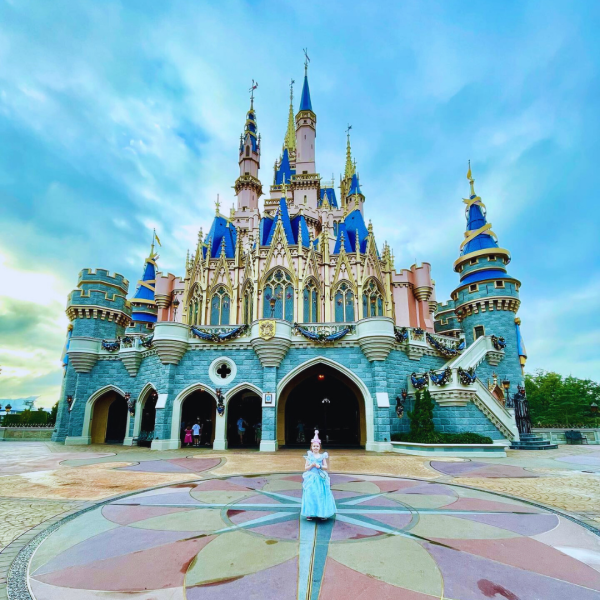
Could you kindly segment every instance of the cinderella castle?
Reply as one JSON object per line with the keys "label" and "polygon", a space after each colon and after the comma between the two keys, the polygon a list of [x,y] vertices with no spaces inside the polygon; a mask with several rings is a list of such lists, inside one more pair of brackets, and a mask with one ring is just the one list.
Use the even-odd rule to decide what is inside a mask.
{"label": "cinderella castle", "polygon": [[511,401],[522,382],[526,355],[517,318],[520,282],[507,272],[511,253],[499,245],[469,169],[470,196],[465,200],[466,230],[454,266],[459,279],[449,301],[438,304],[428,262],[397,271],[389,245],[378,245],[372,224],[365,219],[366,204],[347,132],[346,162],[339,183],[323,181],[317,169],[317,114],[313,108],[306,65],[298,111],[294,114],[293,91],[281,154],[275,162],[272,183],[266,191],[260,178],[261,144],[253,92],[238,150],[239,175],[234,185],[237,200],[229,215],[221,214],[219,204],[207,235],[200,230],[196,247],[180,276],[159,271],[154,242],[133,295],[128,298],[129,283],[121,274],[84,267],[66,305],[70,322],[64,353],[64,376],[54,440],[70,444],[110,443],[145,444],[156,450],[180,448],[184,429],[197,423],[202,427],[198,443],[218,450],[254,445],[264,452],[302,444],[316,426],[327,446],[363,447],[371,451],[392,451],[392,434],[410,431],[409,413],[417,390],[428,388],[435,402],[434,421],[438,432],[480,432],[502,446],[520,438]]}

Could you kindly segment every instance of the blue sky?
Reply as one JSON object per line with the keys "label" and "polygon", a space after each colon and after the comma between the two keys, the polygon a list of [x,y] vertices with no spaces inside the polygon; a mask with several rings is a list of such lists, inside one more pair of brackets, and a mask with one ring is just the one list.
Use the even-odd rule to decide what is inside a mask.
{"label": "blue sky", "polygon": [[598,37],[600,3],[539,1],[469,2],[261,2],[0,0],[0,365],[0,398],[38,397],[45,406],[57,400],[61,378],[59,360],[66,330],[65,301],[82,267],[100,267],[122,273],[136,286],[155,226],[162,240],[160,269],[182,274],[187,247],[194,247],[199,226],[209,229],[217,192],[227,210],[232,203],[239,135],[243,127],[251,78],[259,81],[255,106],[263,144],[261,180],[268,187],[285,132],[290,77],[301,83],[304,47],[309,47],[312,102],[318,117],[317,167],[324,179],[343,171],[346,123],[352,123],[352,144],[366,200],[365,210],[380,245],[387,239],[395,251],[397,268],[407,268],[416,260],[431,262],[439,300],[446,300],[458,279],[452,268],[465,227],[462,197],[467,196],[466,165],[471,158],[478,193],[483,199],[501,245],[512,252],[511,274],[521,280],[523,332],[530,357],[527,366],[600,379],[600,291],[598,171],[600,160],[600,44]]}

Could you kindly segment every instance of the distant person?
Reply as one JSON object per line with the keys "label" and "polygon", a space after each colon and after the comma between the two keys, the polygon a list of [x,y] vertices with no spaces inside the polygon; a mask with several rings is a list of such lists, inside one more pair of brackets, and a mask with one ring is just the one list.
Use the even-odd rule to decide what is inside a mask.
{"label": "distant person", "polygon": [[305,441],[305,435],[304,422],[303,424],[301,420],[298,420],[297,427],[296,425],[297,433],[296,439],[298,443],[304,443]]}
{"label": "distant person", "polygon": [[240,417],[237,422],[238,436],[239,434],[240,441],[240,445],[243,445],[243,438],[245,431],[245,427],[248,423],[242,418],[244,417]]}
{"label": "distant person", "polygon": [[187,446],[192,445],[193,441],[192,434],[192,429],[189,423],[186,427],[185,431],[184,444]]}
{"label": "distant person", "polygon": [[199,447],[200,443],[200,439],[201,427],[198,420],[192,427],[193,437],[193,443],[194,447]]}
{"label": "distant person", "polygon": [[182,421],[181,426],[180,434],[180,438],[182,443],[183,446],[184,444],[186,426],[185,422]]}
{"label": "distant person", "polygon": [[255,443],[260,444],[262,435],[262,422],[260,421],[254,426],[255,434]]}

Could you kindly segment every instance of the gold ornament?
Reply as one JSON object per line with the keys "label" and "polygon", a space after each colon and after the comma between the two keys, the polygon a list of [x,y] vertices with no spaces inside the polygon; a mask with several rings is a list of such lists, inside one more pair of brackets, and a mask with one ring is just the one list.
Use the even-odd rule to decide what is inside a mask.
{"label": "gold ornament", "polygon": [[259,323],[259,337],[264,340],[267,341],[271,339],[275,336],[276,328],[276,324],[275,320],[261,320]]}

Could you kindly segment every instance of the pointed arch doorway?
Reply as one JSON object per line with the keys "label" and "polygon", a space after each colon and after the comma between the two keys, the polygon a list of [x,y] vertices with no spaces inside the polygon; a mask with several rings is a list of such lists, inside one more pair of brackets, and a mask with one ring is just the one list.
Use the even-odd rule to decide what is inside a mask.
{"label": "pointed arch doorway", "polygon": [[91,424],[91,443],[96,444],[122,444],[125,437],[128,418],[128,412],[127,403],[124,397],[115,391],[109,390],[93,402]]}
{"label": "pointed arch doorway", "polygon": [[359,448],[365,446],[367,437],[366,431],[365,403],[361,390],[347,375],[329,364],[317,362],[302,370],[289,380],[279,395],[278,406],[278,445],[289,448],[298,447],[307,448],[315,428],[319,430],[319,436],[327,448]]}

